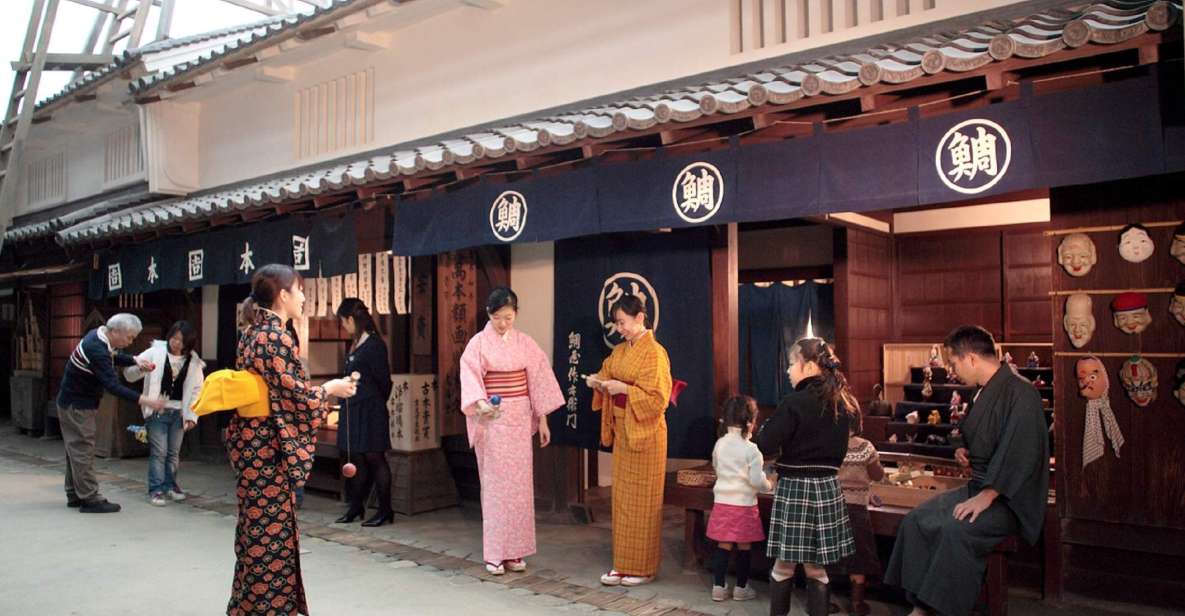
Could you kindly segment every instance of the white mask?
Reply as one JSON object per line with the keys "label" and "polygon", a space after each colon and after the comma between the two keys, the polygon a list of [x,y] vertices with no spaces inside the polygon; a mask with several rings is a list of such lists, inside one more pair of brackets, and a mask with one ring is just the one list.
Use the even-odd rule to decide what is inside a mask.
{"label": "white mask", "polygon": [[1141,226],[1132,226],[1123,231],[1120,236],[1118,249],[1121,257],[1130,262],[1139,263],[1149,258],[1155,250],[1155,246],[1146,229]]}

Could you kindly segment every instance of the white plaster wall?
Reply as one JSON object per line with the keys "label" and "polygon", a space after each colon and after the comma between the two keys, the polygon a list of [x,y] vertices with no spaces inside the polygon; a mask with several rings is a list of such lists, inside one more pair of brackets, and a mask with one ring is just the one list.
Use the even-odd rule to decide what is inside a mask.
{"label": "white plaster wall", "polygon": [[520,308],[515,324],[516,328],[532,337],[548,356],[552,360],[554,343],[554,242],[513,244],[511,248],[510,285],[519,297]]}
{"label": "white plaster wall", "polygon": [[93,105],[63,110],[50,121],[32,127],[24,150],[22,167],[58,152],[65,152],[66,166],[66,191],[63,198],[41,203],[28,203],[22,168],[22,184],[16,203],[15,216],[25,215],[95,195],[142,179],[143,174],[130,177],[118,183],[109,184],[105,182],[106,135],[119,129],[134,126],[138,121],[138,110],[130,107],[112,111],[96,111]]}
{"label": "white plaster wall", "polygon": [[[374,65],[375,75],[376,129],[374,143],[322,155],[321,160],[416,140],[454,130],[790,52],[1012,3],[1016,0],[939,0],[937,9],[738,54],[731,52],[730,0],[603,0],[593,3],[570,0],[505,0],[497,10],[480,9],[452,0],[419,0],[363,22],[354,29],[390,34],[390,47],[376,51],[349,50],[343,43],[349,31],[328,35],[178,94],[177,100],[202,102],[201,188],[211,188],[312,163],[320,159],[295,159],[292,149],[294,91]],[[267,84],[250,78],[259,68],[295,68],[293,80]],[[415,19],[409,18],[409,11],[421,12]]]}

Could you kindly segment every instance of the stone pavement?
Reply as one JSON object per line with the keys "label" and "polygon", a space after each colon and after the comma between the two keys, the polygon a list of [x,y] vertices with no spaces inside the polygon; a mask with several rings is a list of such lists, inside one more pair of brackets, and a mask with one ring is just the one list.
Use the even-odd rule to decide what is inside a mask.
{"label": "stone pavement", "polygon": [[[668,510],[663,542],[664,564],[656,583],[632,589],[601,587],[597,578],[611,564],[609,524],[604,514],[592,525],[574,525],[541,518],[537,525],[540,554],[528,559],[529,572],[496,577],[487,575],[481,562],[481,530],[479,506],[475,503],[410,517],[397,515],[395,524],[373,529],[331,523],[344,508],[335,500],[307,493],[300,517],[305,547],[312,547],[314,559],[325,545],[366,554],[380,571],[407,569],[447,578],[450,585],[509,591],[504,596],[528,598],[526,605],[545,606],[551,610],[642,615],[687,616],[702,614],[733,616],[764,614],[768,611],[767,585],[760,581],[753,582],[760,595],[756,601],[714,603],[709,598],[710,578],[706,571],[683,571],[681,567],[682,539],[682,513]],[[236,505],[232,492],[233,477],[228,465],[183,461],[179,481],[191,498],[182,505],[170,504],[167,509],[188,510],[218,517],[222,532],[212,541],[225,543],[224,576],[228,578],[232,557],[230,551]],[[53,475],[54,507],[60,506],[60,470],[63,458],[61,441],[22,437],[9,425],[0,423],[0,462]],[[99,478],[106,495],[125,506],[124,516],[131,505],[161,514],[144,502],[146,459],[99,459]],[[1050,614],[1099,615],[1121,613],[1159,614],[1166,613],[1127,605],[1073,603],[1051,605],[1014,591],[1008,604],[1012,615]],[[311,609],[318,614],[365,613],[335,610],[332,602],[327,604],[306,559],[305,566]],[[903,604],[872,601],[873,615],[902,614],[908,611]],[[0,613],[24,613],[7,611],[0,590]],[[13,503],[13,498],[0,493],[0,502]],[[797,598],[793,614],[803,614]],[[427,613],[399,609],[397,613]],[[837,602],[846,607],[842,596]]]}

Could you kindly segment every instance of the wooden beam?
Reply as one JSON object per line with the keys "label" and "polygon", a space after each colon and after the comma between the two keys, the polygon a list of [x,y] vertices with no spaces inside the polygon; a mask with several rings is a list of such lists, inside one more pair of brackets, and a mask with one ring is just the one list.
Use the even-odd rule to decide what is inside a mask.
{"label": "wooden beam", "polygon": [[290,82],[295,78],[296,72],[295,67],[291,66],[275,67],[261,66],[256,68],[254,79],[258,81],[272,83],[279,83]]}
{"label": "wooden beam", "polygon": [[313,197],[313,206],[318,209],[349,202],[357,200],[355,193],[353,191],[345,193],[340,193],[329,195],[318,195]]}
{"label": "wooden beam", "polygon": [[371,33],[355,31],[347,33],[343,39],[343,43],[346,48],[368,51],[375,51],[389,48],[392,41],[392,36],[387,33]]}
{"label": "wooden beam", "polygon": [[717,233],[711,251],[712,325],[713,370],[716,402],[717,406],[729,397],[740,391],[739,368],[739,309],[738,296],[739,274],[739,255],[738,228],[736,222],[716,227]]}
{"label": "wooden beam", "polygon": [[258,62],[258,59],[253,55],[249,55],[236,58],[229,59],[220,64],[220,68],[229,71]]}
{"label": "wooden beam", "polygon": [[304,41],[307,41],[336,32],[337,30],[336,26],[330,25],[328,26],[312,27],[302,30],[297,34],[298,38]]}

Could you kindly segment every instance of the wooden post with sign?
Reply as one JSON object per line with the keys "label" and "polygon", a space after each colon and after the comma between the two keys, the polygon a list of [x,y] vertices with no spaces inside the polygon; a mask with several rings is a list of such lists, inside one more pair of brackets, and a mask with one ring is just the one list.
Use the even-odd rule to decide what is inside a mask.
{"label": "wooden post with sign", "polygon": [[465,434],[466,430],[464,417],[460,409],[460,393],[459,370],[460,359],[470,338],[476,333],[477,319],[477,280],[475,256],[472,250],[440,254],[437,258],[437,274],[438,286],[436,290],[437,306],[437,373],[440,379],[439,396],[440,435],[445,436]]}

